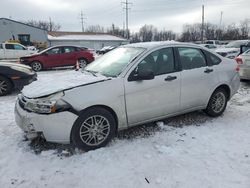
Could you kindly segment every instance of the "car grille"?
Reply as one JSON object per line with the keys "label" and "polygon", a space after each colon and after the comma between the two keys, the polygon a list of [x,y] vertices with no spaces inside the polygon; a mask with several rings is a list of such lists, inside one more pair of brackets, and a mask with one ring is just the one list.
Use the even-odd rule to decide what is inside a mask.
{"label": "car grille", "polygon": [[20,94],[19,96],[18,94],[18,102],[21,108],[26,111],[31,112],[31,111],[25,108],[25,106],[27,102],[28,99],[24,97],[24,96]]}

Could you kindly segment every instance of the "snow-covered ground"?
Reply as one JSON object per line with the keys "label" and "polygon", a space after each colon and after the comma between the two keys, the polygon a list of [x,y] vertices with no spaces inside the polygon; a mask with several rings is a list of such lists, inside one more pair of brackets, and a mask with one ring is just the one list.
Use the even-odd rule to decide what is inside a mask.
{"label": "snow-covered ground", "polygon": [[[165,121],[134,128],[123,132],[107,147],[85,153],[78,151],[74,151],[71,147],[44,143],[32,143],[24,140],[23,133],[15,124],[13,110],[17,93],[0,98],[0,188],[20,188],[47,187],[52,188],[56,187],[65,188],[73,187],[90,188],[94,187],[109,188],[125,187],[138,188],[146,187],[179,188],[250,188],[250,83],[242,83],[241,89],[230,102],[223,116],[215,119],[208,117],[200,111],[164,120]],[[55,71],[40,72],[38,77],[51,77],[51,79],[57,79]]]}

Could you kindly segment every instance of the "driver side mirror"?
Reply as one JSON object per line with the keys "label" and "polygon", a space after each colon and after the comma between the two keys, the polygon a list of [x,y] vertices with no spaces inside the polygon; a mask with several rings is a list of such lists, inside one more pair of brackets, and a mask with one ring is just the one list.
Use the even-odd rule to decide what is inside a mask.
{"label": "driver side mirror", "polygon": [[130,76],[129,75],[128,81],[135,81],[146,80],[150,80],[154,79],[155,75],[154,77],[154,73],[153,71],[148,69],[143,69],[145,70],[141,69],[138,68],[134,70]]}

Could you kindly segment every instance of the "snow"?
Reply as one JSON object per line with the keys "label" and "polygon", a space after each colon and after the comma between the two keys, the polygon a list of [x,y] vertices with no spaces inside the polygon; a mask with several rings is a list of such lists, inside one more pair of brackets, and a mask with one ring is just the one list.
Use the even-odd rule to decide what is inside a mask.
{"label": "snow", "polygon": [[111,35],[105,34],[91,34],[93,35],[89,34],[85,34],[80,35],[68,35],[56,36],[48,35],[48,39],[51,41],[60,40],[82,40],[99,41],[126,41],[126,39]]}
{"label": "snow", "polygon": [[[53,145],[50,147],[46,144],[38,153],[36,147],[29,142],[24,140],[22,131],[15,124],[13,110],[17,93],[0,98],[0,184],[0,188],[55,187],[67,188],[72,187],[85,187],[92,188],[99,187],[106,188],[151,187],[164,188],[168,187],[185,188],[212,188],[217,187],[236,188],[250,188],[250,83],[243,83],[240,90],[229,103],[224,115],[218,118],[209,118],[201,112],[196,112],[164,120],[159,122],[131,129],[123,132],[106,147],[85,153],[77,150],[72,150],[70,146]],[[39,73],[38,79],[57,78],[59,72],[49,71]],[[71,71],[63,71],[60,73],[68,73]]]}
{"label": "snow", "polygon": [[50,76],[41,76],[37,81],[33,82],[29,85],[25,86],[22,91],[22,92],[26,97],[31,98],[35,98],[48,95],[52,93],[55,93],[63,90],[66,89],[72,88],[81,85],[83,85],[107,79],[108,78],[100,75],[96,76],[94,76],[90,73],[80,71],[76,71],[72,70],[73,71],[63,71],[55,72]]}

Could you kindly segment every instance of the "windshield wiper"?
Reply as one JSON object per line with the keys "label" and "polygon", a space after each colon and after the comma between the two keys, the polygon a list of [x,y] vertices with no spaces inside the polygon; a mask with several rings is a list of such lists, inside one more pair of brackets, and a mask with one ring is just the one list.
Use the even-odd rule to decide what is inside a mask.
{"label": "windshield wiper", "polygon": [[91,74],[96,77],[97,77],[96,72],[88,70],[83,70]]}

